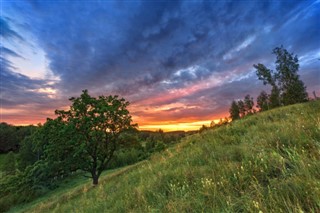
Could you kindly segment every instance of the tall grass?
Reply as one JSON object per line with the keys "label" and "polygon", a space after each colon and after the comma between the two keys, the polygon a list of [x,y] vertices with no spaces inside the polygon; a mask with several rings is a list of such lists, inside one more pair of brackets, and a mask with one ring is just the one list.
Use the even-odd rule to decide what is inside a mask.
{"label": "tall grass", "polygon": [[280,108],[255,115],[233,122],[232,124],[185,138],[181,143],[158,154],[153,155],[150,160],[139,164],[129,170],[105,176],[103,181],[96,187],[90,188],[88,184],[81,186],[75,191],[67,192],[53,200],[44,200],[27,209],[28,212],[137,212],[312,212],[320,212],[320,101]]}

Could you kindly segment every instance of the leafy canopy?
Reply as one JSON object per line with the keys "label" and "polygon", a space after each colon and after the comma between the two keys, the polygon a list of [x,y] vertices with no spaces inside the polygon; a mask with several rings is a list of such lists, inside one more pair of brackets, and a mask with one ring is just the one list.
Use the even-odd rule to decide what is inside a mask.
{"label": "leafy canopy", "polygon": [[[56,127],[56,136],[52,143],[47,148],[47,155],[51,160],[56,158],[70,162],[74,167],[76,159],[78,168],[90,173],[93,180],[93,184],[98,184],[98,179],[104,169],[106,169],[116,150],[119,136],[121,132],[134,126],[131,124],[132,120],[127,107],[130,104],[126,100],[117,96],[100,96],[96,98],[89,95],[87,90],[84,90],[80,97],[75,98],[73,97],[69,99],[72,103],[69,110],[56,110],[57,117],[54,121],[50,121],[52,126],[50,129]],[[70,153],[72,157],[70,160]]]}
{"label": "leafy canopy", "polygon": [[276,71],[267,68],[265,65],[261,64],[253,65],[256,70],[256,72],[258,79],[263,81],[264,85],[268,84],[272,86],[272,89],[270,97],[270,107],[272,108],[277,107],[281,105],[287,105],[291,104],[304,102],[308,100],[308,95],[304,83],[300,80],[300,76],[298,75],[299,67],[299,61],[297,55],[290,53],[282,46],[274,48],[272,53],[277,56],[276,57],[275,65]]}

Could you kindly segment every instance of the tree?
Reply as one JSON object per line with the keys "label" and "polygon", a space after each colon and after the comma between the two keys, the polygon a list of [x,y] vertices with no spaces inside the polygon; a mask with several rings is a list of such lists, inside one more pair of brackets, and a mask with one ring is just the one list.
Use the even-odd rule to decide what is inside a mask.
{"label": "tree", "polygon": [[202,127],[200,127],[199,132],[200,133],[201,133],[209,129],[206,125],[202,125]]}
{"label": "tree", "polygon": [[286,105],[303,102],[308,100],[308,96],[305,85],[299,78],[298,72],[299,68],[298,57],[292,53],[290,53],[282,46],[274,48],[272,53],[276,55],[276,59],[275,63],[276,67],[276,71],[270,70],[264,64],[252,65],[256,68],[256,72],[258,79],[263,81],[264,85],[268,84],[272,86],[272,89],[270,97],[270,107],[272,108],[281,105]]}
{"label": "tree", "polygon": [[270,103],[269,105],[270,109],[275,108],[281,106],[281,102],[280,91],[278,87],[277,86],[273,86],[275,87],[272,87],[270,96],[269,97],[269,103]]}
{"label": "tree", "polygon": [[265,111],[269,109],[269,96],[265,91],[261,91],[261,92],[257,98],[257,108],[259,108],[259,111]]}
{"label": "tree", "polygon": [[23,171],[26,167],[33,164],[38,160],[39,160],[39,157],[37,152],[35,152],[34,147],[35,144],[32,136],[29,136],[25,138],[21,143],[20,149],[18,155],[18,166],[19,170]]}
{"label": "tree", "polygon": [[80,157],[82,153],[83,142],[79,134],[76,130],[77,130],[73,124],[63,120],[64,119],[58,116],[56,119],[47,119],[47,121],[41,128],[32,135],[32,143],[34,144],[33,151],[36,155],[38,159],[44,161],[44,163],[48,165],[48,172],[47,176],[55,178],[67,176],[71,172],[75,171],[78,169],[82,169],[83,163],[83,159]]}
{"label": "tree", "polygon": [[250,115],[254,113],[255,113],[255,109],[253,108],[254,106],[254,102],[252,96],[251,98],[249,94],[247,95],[246,95],[243,102],[244,102],[244,106],[246,115]]}
{"label": "tree", "polygon": [[11,150],[6,156],[3,163],[3,167],[2,169],[6,175],[14,175],[16,171],[16,162],[14,153]]}
{"label": "tree", "polygon": [[278,84],[281,89],[282,87],[282,100],[285,106],[286,105],[297,103],[304,102],[308,100],[308,95],[306,91],[306,87],[305,87],[303,82],[299,79],[299,75],[297,74],[299,69],[299,61],[297,55],[290,53],[285,49],[281,46],[274,49],[272,53],[276,55],[276,61],[277,79],[279,79]]}
{"label": "tree", "polygon": [[240,113],[238,104],[234,99],[231,104],[231,106],[229,110],[230,116],[231,119],[234,120],[239,119],[240,117]]}
{"label": "tree", "polygon": [[216,125],[220,126],[227,125],[229,121],[230,120],[226,117],[224,118],[220,118],[218,124]]}
{"label": "tree", "polygon": [[211,121],[210,124],[210,128],[212,128],[216,127],[216,125],[215,121]]}
{"label": "tree", "polygon": [[245,104],[243,100],[239,100],[238,103],[239,113],[241,118],[245,116],[246,114]]}
{"label": "tree", "polygon": [[[116,150],[119,136],[121,132],[134,126],[131,124],[132,120],[127,109],[129,103],[124,99],[117,96],[100,96],[96,98],[89,95],[87,90],[84,90],[80,97],[76,98],[73,97],[69,99],[72,103],[69,110],[56,110],[56,114],[58,117],[53,121],[51,121],[53,126],[59,126],[61,136],[65,135],[68,142],[69,152],[73,158],[77,159],[79,168],[90,173],[94,185],[98,185],[98,180],[103,170],[106,169]],[[63,148],[63,143],[56,143]],[[52,152],[54,152],[55,148],[51,148]]]}
{"label": "tree", "polygon": [[8,153],[8,152],[17,150],[18,144],[17,136],[15,127],[6,123],[0,123],[0,153]]}

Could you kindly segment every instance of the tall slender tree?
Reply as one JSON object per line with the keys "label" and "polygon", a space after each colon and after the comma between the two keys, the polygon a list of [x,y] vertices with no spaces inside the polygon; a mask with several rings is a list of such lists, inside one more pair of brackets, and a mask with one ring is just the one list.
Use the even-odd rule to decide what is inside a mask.
{"label": "tall slender tree", "polygon": [[236,103],[238,104],[239,112],[241,118],[245,116],[246,114],[245,104],[243,100],[240,100]]}
{"label": "tall slender tree", "polygon": [[272,53],[276,55],[276,62],[275,60],[276,69],[275,71],[268,69],[265,65],[261,64],[253,65],[256,70],[257,75],[259,80],[262,80],[265,85],[268,84],[272,86],[270,98],[270,108],[276,107],[280,105],[286,105],[303,102],[308,100],[308,95],[304,83],[300,80],[300,76],[298,75],[299,67],[299,61],[297,55],[290,53],[282,46],[274,48]]}
{"label": "tall slender tree", "polygon": [[230,115],[230,117],[232,120],[236,120],[240,118],[240,113],[238,103],[234,100],[233,100],[230,107],[229,111]]}
{"label": "tall slender tree", "polygon": [[243,102],[244,102],[244,106],[246,114],[246,115],[250,115],[255,113],[254,105],[254,101],[252,96],[251,98],[249,94],[247,95],[246,95]]}
{"label": "tall slender tree", "polygon": [[259,111],[265,111],[269,109],[269,96],[265,91],[261,91],[261,92],[257,98],[257,108],[259,108]]}

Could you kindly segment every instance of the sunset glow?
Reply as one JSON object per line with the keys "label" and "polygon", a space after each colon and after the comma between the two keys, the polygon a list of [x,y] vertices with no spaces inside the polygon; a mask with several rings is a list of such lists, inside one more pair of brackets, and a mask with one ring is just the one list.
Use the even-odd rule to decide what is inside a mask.
{"label": "sunset glow", "polygon": [[[161,124],[157,123],[153,125],[143,125],[138,128],[141,130],[147,130],[156,131],[160,129],[161,129],[164,131],[176,131],[183,130],[187,131],[194,130],[199,130],[202,126],[203,125],[210,126],[211,120],[206,120],[208,121],[187,122],[186,123],[168,124]],[[218,122],[218,120],[215,121]]]}
{"label": "sunset glow", "polygon": [[228,109],[232,100],[237,100],[248,94],[255,98],[262,89],[269,92],[270,88],[257,79],[253,64],[262,63],[269,67],[273,66],[275,58],[270,54],[273,48],[282,45],[299,56],[300,64],[299,74],[305,84],[311,98],[313,90],[320,96],[319,26],[320,14],[320,2],[312,0],[308,1],[282,1],[261,3],[257,1],[230,1],[204,2],[198,1],[162,1],[158,2],[142,1],[85,1],[59,2],[55,4],[45,1],[2,1],[0,22],[1,26],[1,74],[0,121],[16,125],[24,125],[44,123],[47,117],[54,118],[55,109],[67,109],[70,104],[69,98],[79,96],[82,90],[87,89],[92,96],[107,95],[118,95],[130,102],[129,110],[134,123],[138,123],[140,130],[155,130],[162,129],[166,131],[187,130],[197,130],[203,125],[210,125],[211,121],[216,121],[229,115]]}

